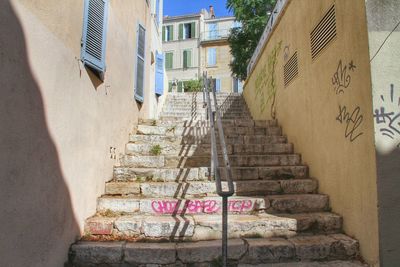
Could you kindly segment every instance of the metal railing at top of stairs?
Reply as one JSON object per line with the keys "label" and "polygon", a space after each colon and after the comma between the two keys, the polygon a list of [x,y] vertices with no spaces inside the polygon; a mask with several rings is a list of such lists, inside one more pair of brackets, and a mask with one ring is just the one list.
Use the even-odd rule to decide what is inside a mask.
{"label": "metal railing at top of stairs", "polygon": [[[203,73],[203,107],[207,109],[207,118],[210,124],[211,146],[211,176],[214,177],[216,184],[217,194],[222,197],[222,267],[227,267],[228,249],[228,197],[232,196],[235,192],[234,185],[232,179],[232,172],[227,152],[224,133],[222,125],[221,116],[218,105],[216,96],[215,83],[211,76],[209,79],[206,72]],[[228,187],[226,191],[223,187],[220,170],[221,170],[219,163],[215,123],[217,126],[217,131],[219,136],[220,146],[222,152],[223,164],[225,171],[227,185]],[[213,108],[210,93],[212,94],[214,102],[214,111]]]}

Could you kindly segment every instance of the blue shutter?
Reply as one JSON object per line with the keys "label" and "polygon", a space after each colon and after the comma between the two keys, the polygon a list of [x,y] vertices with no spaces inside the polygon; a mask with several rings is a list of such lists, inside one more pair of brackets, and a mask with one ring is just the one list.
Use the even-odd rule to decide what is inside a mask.
{"label": "blue shutter", "polygon": [[216,65],[216,48],[208,48],[208,56],[207,54],[208,60],[207,64],[208,66],[212,66]]}
{"label": "blue shutter", "polygon": [[137,54],[136,75],[135,97],[136,101],[137,99],[140,103],[144,101],[144,85],[145,79],[144,81],[145,73],[145,28],[141,25],[139,23],[137,34]]}
{"label": "blue shutter", "polygon": [[218,35],[218,27],[216,23],[210,23],[209,25],[208,23],[209,36],[208,36],[210,40],[212,40],[217,39]]}
{"label": "blue shutter", "polygon": [[162,53],[158,53],[157,51],[156,56],[156,71],[155,80],[156,78],[155,85],[155,93],[158,95],[162,95],[164,90],[164,58]]}
{"label": "blue shutter", "polygon": [[84,64],[95,70],[99,72],[101,79],[103,76],[106,68],[105,61],[106,35],[107,24],[108,6],[108,0],[85,0],[84,13],[84,17],[81,54],[81,58]]}
{"label": "blue shutter", "polygon": [[216,93],[219,93],[221,90],[221,80],[220,79],[216,79]]}

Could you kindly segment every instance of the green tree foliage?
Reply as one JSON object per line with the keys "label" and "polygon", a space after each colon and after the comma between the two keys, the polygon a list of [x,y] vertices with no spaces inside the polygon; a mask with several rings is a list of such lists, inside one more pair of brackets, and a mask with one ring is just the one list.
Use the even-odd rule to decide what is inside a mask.
{"label": "green tree foliage", "polygon": [[185,92],[201,92],[202,90],[201,82],[200,80],[196,80],[192,79],[194,80],[185,81],[184,84]]}
{"label": "green tree foliage", "polygon": [[232,11],[237,21],[243,25],[237,28],[232,29],[229,39],[230,46],[233,57],[234,58],[230,65],[233,74],[241,80],[245,80],[247,76],[247,66],[249,62],[268,21],[269,15],[273,8],[277,0],[227,0],[227,8]]}

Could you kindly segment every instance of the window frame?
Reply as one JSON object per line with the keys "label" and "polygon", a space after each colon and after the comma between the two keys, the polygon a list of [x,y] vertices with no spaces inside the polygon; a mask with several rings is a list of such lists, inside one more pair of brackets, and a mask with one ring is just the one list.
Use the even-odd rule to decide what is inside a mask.
{"label": "window frame", "polygon": [[[217,64],[217,48],[215,47],[208,47],[207,50],[207,67],[215,67]],[[210,50],[211,50],[215,51],[213,59],[214,59],[214,63],[210,63]]]}

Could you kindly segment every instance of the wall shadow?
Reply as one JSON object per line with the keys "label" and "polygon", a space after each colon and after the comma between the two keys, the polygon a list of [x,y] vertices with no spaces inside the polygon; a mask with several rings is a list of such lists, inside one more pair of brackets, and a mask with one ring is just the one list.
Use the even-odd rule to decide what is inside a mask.
{"label": "wall shadow", "polygon": [[396,149],[391,152],[391,153],[384,155],[376,151],[378,188],[378,201],[379,223],[380,249],[380,261],[381,266],[396,266],[400,261],[400,256],[398,246],[400,239],[400,230],[399,226],[400,216],[400,196],[399,192],[400,184],[400,151]]}
{"label": "wall shadow", "polygon": [[0,232],[0,266],[24,267],[29,266],[48,267],[62,266],[66,260],[69,246],[80,233],[79,227],[73,212],[70,195],[61,170],[58,153],[50,135],[46,122],[44,104],[40,89],[34,78],[30,69],[25,39],[22,27],[9,1],[0,1],[0,86],[1,90],[0,105],[0,195],[1,209],[0,224],[3,228]]}

